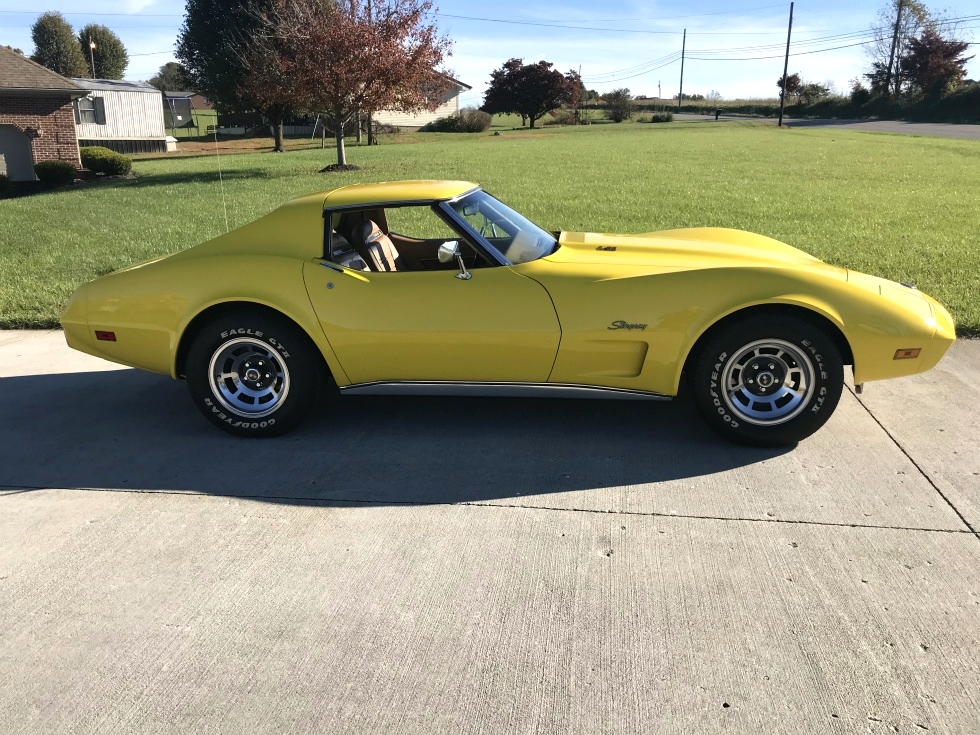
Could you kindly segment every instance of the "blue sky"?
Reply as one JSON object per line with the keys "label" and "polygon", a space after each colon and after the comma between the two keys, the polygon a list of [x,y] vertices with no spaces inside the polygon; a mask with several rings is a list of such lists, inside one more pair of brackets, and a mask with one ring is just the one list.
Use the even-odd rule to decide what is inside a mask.
{"label": "blue sky", "polygon": [[[654,96],[670,97],[678,92],[682,30],[687,29],[687,56],[684,75],[684,92],[706,94],[715,89],[726,99],[775,96],[775,80],[781,75],[789,4],[762,0],[712,0],[596,3],[582,0],[476,3],[461,0],[441,0],[436,18],[440,27],[454,42],[453,56],[446,62],[459,78],[474,88],[463,96],[462,105],[479,105],[491,71],[513,56],[528,62],[547,59],[563,70],[580,68],[587,85],[601,92],[626,86],[635,94]],[[860,42],[886,0],[803,0],[795,4],[792,52],[811,52],[790,57],[790,72],[798,71],[808,81],[828,83],[845,92],[849,80],[868,70],[868,61]],[[132,56],[126,78],[147,79],[172,58],[173,43],[182,20],[184,0],[63,0],[45,8],[63,12],[76,29],[92,21],[107,25],[120,36]],[[0,42],[31,52],[30,27],[40,8],[20,0],[5,0],[0,7]],[[944,0],[942,4],[927,1],[927,5],[955,17],[976,16],[962,24],[965,39],[974,42],[980,29],[980,9],[974,0]],[[969,77],[980,78],[980,60],[969,64]]]}

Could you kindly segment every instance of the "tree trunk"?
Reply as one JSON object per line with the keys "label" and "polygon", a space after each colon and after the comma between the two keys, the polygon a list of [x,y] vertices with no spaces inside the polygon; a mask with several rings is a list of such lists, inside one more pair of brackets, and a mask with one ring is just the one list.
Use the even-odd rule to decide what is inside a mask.
{"label": "tree trunk", "polygon": [[527,115],[521,113],[522,125],[522,127],[526,126],[527,122]]}
{"label": "tree trunk", "polygon": [[356,142],[361,145],[362,142],[362,119],[360,113],[355,116],[356,124]]}
{"label": "tree trunk", "polygon": [[529,115],[530,123],[530,129],[534,129],[535,127],[535,116],[531,115],[530,117]]}
{"label": "tree trunk", "polygon": [[337,155],[337,164],[341,166],[346,165],[346,160],[344,142],[344,120],[342,115],[335,115],[335,135]]}
{"label": "tree trunk", "polygon": [[368,113],[366,122],[367,126],[367,138],[368,146],[375,145],[377,141],[376,140],[374,135],[373,120],[373,113]]}
{"label": "tree trunk", "polygon": [[274,120],[273,124],[274,136],[275,139],[274,152],[284,152],[283,131],[283,119],[281,116],[277,116]]}

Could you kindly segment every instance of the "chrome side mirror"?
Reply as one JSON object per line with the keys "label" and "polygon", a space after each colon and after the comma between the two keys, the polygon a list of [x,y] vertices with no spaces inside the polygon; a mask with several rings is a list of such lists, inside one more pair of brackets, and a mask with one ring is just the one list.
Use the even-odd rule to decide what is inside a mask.
{"label": "chrome side mirror", "polygon": [[460,271],[455,277],[462,280],[468,280],[473,276],[466,269],[459,247],[458,241],[448,241],[439,246],[437,254],[438,260],[442,263],[448,263],[455,259],[459,267]]}
{"label": "chrome side mirror", "polygon": [[460,254],[459,251],[458,241],[448,241],[439,246],[437,255],[440,263],[448,263],[452,261]]}

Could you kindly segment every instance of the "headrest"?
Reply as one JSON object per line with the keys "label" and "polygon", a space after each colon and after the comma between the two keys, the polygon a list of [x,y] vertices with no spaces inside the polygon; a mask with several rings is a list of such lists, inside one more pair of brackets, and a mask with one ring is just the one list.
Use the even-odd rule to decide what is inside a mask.
{"label": "headrest", "polygon": [[374,242],[381,238],[384,234],[380,229],[377,224],[370,220],[365,220],[355,225],[352,231],[352,237],[357,244],[366,245]]}

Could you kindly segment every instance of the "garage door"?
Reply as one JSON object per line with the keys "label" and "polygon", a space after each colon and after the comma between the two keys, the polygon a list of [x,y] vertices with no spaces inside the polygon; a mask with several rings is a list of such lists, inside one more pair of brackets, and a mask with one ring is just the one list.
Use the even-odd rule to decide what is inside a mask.
{"label": "garage door", "polygon": [[35,178],[33,166],[33,156],[30,141],[19,129],[12,125],[5,124],[0,126],[0,174],[5,174],[11,181],[33,181]]}

